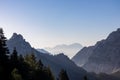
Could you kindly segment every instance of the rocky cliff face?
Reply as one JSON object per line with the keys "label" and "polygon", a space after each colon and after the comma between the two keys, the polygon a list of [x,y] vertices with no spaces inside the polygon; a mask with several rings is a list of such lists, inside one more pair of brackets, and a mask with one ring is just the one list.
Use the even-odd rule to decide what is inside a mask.
{"label": "rocky cliff face", "polygon": [[[94,72],[98,73],[102,72],[107,73],[111,73],[119,69],[120,67],[120,29],[118,29],[118,30],[111,33],[107,38],[107,39],[97,42],[95,46],[89,50],[90,47],[86,48],[83,52],[82,50],[76,55],[80,54],[78,55],[82,55],[83,54],[84,59],[82,59],[83,60],[86,61],[83,65],[82,67],[88,71],[90,72]],[[74,60],[76,59],[74,56],[73,61],[74,61],[78,64],[81,64],[81,62],[77,62],[80,61],[81,61],[81,60],[81,58],[78,59],[80,60],[76,61]],[[87,56],[87,57],[85,56],[86,54]],[[84,51],[89,51],[87,52]]]}

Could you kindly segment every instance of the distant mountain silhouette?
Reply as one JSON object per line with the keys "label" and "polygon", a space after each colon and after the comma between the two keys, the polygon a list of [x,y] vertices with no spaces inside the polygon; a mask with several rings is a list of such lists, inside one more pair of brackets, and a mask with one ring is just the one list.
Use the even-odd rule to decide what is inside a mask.
{"label": "distant mountain silhouette", "polygon": [[100,41],[95,44],[95,46],[86,47],[84,48],[75,55],[72,59],[77,65],[82,67],[88,71],[91,72],[101,73],[99,72],[109,73],[109,74],[120,70],[120,29],[116,30],[118,31],[114,31],[106,38],[108,39],[102,40]]}
{"label": "distant mountain silhouette", "polygon": [[50,54],[51,53],[43,49],[35,49],[38,51],[46,54]]}
{"label": "distant mountain silhouette", "polygon": [[51,53],[56,54],[63,53],[69,57],[70,57],[70,58],[74,56],[75,54],[76,53],[81,49],[83,48],[81,44],[77,43],[72,43],[74,44],[66,45],[65,44],[59,45],[54,46],[56,47],[51,48],[47,47],[49,48],[43,48],[46,50]]}

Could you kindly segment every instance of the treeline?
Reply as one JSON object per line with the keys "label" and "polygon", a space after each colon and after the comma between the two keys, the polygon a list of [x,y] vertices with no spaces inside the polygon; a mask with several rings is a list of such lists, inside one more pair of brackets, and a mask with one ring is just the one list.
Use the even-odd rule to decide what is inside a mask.
{"label": "treeline", "polygon": [[[23,57],[22,55],[18,55],[17,50],[16,52],[16,48],[15,47],[13,51],[10,55],[9,52],[9,51],[6,45],[6,37],[4,37],[4,34],[2,28],[0,28],[0,80],[56,80],[55,76],[53,76],[52,71],[51,73],[50,67],[48,67],[44,66],[42,62],[40,61],[42,60],[38,60],[37,62],[35,55],[34,54],[30,54]],[[69,80],[67,73],[65,70],[61,70],[58,76],[57,80]]]}

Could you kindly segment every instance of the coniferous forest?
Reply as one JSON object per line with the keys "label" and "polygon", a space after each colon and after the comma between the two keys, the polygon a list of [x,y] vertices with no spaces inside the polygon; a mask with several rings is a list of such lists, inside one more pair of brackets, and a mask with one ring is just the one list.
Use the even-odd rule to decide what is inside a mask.
{"label": "coniferous forest", "polygon": [[12,53],[9,53],[9,51],[6,44],[7,39],[6,38],[4,35],[3,30],[4,29],[0,28],[0,80],[57,80],[55,79],[60,80],[69,80],[69,79],[65,70],[61,70],[58,76],[58,78],[55,77],[52,73],[50,69],[50,67],[48,67],[44,66],[41,60],[36,60],[36,58],[34,54],[32,53],[29,54],[25,56],[21,55],[18,55],[17,50],[16,52],[16,48],[14,48]]}

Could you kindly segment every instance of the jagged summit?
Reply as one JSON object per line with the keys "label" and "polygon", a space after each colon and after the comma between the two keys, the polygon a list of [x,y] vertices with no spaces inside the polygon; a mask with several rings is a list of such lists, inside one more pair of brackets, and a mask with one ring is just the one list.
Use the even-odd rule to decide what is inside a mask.
{"label": "jagged summit", "polygon": [[24,40],[22,35],[21,34],[13,33],[12,37],[9,39],[13,39]]}
{"label": "jagged summit", "polygon": [[12,39],[13,38],[17,36],[19,35],[17,33],[13,33]]}

